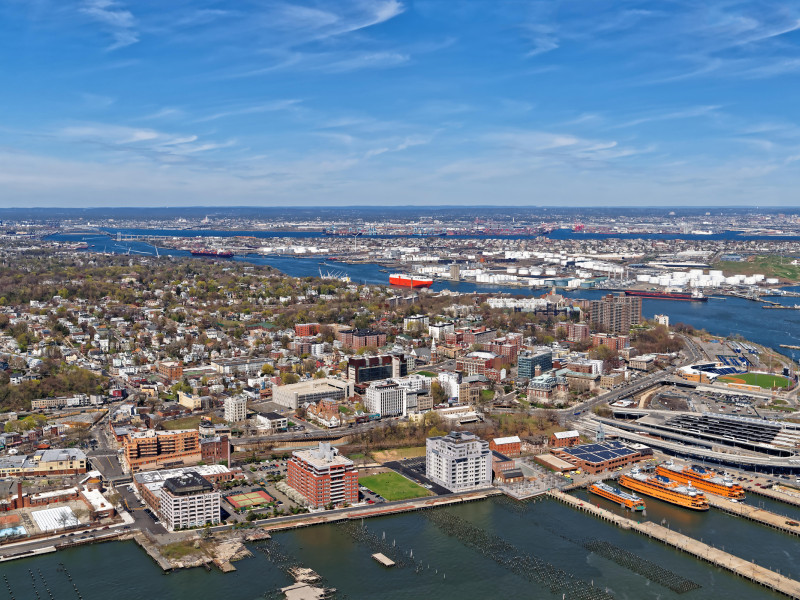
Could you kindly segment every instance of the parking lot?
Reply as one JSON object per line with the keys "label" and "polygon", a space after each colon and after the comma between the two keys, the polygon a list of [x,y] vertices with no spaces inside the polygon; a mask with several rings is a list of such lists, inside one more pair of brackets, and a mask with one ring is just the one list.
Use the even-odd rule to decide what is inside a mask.
{"label": "parking lot", "polygon": [[403,475],[419,484],[437,495],[441,495],[450,494],[451,492],[445,488],[431,481],[425,476],[426,470],[426,459],[424,457],[406,459],[401,461],[393,461],[385,463],[385,466]]}

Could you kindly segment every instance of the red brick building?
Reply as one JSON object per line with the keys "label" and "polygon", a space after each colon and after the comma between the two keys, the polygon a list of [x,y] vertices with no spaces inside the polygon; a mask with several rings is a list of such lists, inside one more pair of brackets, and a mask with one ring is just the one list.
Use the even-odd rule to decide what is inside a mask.
{"label": "red brick building", "polygon": [[222,462],[228,467],[230,464],[230,445],[229,438],[225,435],[223,435],[200,440],[200,446],[202,461],[208,464],[218,464]]}
{"label": "red brick building", "polygon": [[511,437],[495,438],[490,441],[490,450],[498,452],[506,456],[519,456],[521,453],[521,439],[517,436],[509,436]]}
{"label": "red brick building", "polygon": [[552,434],[549,440],[549,448],[556,448],[571,447],[579,444],[581,440],[578,432],[574,430],[561,432],[556,432]]}
{"label": "red brick building", "polygon": [[584,322],[576,323],[569,322],[567,326],[567,340],[574,342],[581,342],[590,338],[590,325]]}
{"label": "red brick building", "polygon": [[386,345],[386,333],[364,329],[351,329],[338,332],[337,337],[342,343],[344,347],[357,350],[364,347],[371,346],[378,348]]}
{"label": "red brick building", "polygon": [[182,378],[183,374],[183,364],[178,361],[163,361],[158,363],[157,368],[157,372],[163,377],[170,380],[177,380]]}
{"label": "red brick building", "polygon": [[338,450],[327,443],[320,442],[318,449],[294,451],[288,463],[287,480],[288,485],[297,491],[307,500],[310,507],[317,508],[328,505],[341,506],[345,504],[353,504],[358,502],[358,472],[352,461],[338,454]]}
{"label": "red brick building", "polygon": [[606,346],[618,352],[630,346],[630,337],[627,335],[613,335],[605,333],[597,333],[592,335],[592,347]]}
{"label": "red brick building", "polygon": [[319,323],[313,322],[315,323],[309,323],[295,324],[294,328],[295,330],[295,335],[304,337],[317,335],[319,333],[320,327]]}

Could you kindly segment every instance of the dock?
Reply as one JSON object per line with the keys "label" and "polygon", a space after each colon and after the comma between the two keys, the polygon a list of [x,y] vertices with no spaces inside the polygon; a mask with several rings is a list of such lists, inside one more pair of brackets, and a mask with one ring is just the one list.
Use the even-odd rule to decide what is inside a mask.
{"label": "dock", "polygon": [[[769,511],[745,504],[734,502],[726,498],[709,494],[704,495],[710,506],[736,516],[765,525],[772,528],[791,535],[800,536],[800,523]],[[796,525],[789,525],[794,522]]]}
{"label": "dock", "polygon": [[800,600],[800,582],[708,545],[695,539],[652,522],[639,522],[623,517],[575,497],[552,489],[548,495],[555,499],[582,511],[617,525],[624,529],[634,530],[681,551],[791,598]]}
{"label": "dock", "polygon": [[765,487],[743,482],[742,487],[749,493],[759,495],[788,504],[796,506],[800,506],[800,494],[793,493],[788,491],[781,491],[784,489],[789,489],[781,486]]}
{"label": "dock", "polygon": [[381,553],[376,553],[371,555],[373,559],[374,559],[382,565],[386,567],[393,567],[396,563],[385,555]]}

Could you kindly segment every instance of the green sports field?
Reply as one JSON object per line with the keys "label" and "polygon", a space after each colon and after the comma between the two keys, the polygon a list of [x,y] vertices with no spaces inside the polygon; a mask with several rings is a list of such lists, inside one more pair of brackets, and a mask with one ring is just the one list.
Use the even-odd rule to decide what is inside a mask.
{"label": "green sports field", "polygon": [[415,483],[394,472],[388,472],[360,478],[359,483],[389,501],[402,500],[421,497],[430,495],[429,491]]}
{"label": "green sports field", "polygon": [[738,374],[720,376],[717,381],[729,383],[740,383],[758,386],[765,389],[772,389],[773,387],[782,388],[787,388],[789,385],[789,380],[785,377],[779,375],[775,375],[762,373],[740,373]]}

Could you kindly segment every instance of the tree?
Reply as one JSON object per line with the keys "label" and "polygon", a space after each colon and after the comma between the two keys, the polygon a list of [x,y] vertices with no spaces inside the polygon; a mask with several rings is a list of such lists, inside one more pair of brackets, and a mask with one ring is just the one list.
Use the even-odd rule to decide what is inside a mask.
{"label": "tree", "polygon": [[281,380],[284,385],[287,385],[297,383],[299,380],[299,376],[296,374],[288,372],[281,373]]}
{"label": "tree", "polygon": [[262,375],[269,376],[275,375],[274,374],[275,370],[273,366],[269,364],[264,364],[262,367],[261,371]]}
{"label": "tree", "polygon": [[431,384],[431,395],[433,399],[434,404],[436,405],[444,403],[447,401],[447,395],[443,387],[438,381],[434,380]]}

